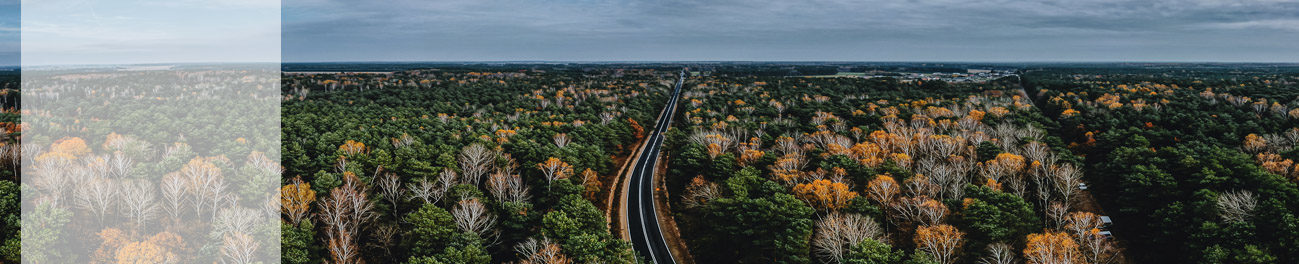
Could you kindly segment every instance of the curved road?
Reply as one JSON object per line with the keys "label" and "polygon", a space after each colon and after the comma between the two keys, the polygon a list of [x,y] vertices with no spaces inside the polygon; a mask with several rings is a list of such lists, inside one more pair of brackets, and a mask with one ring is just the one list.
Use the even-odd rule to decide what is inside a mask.
{"label": "curved road", "polygon": [[628,230],[634,250],[644,257],[647,263],[676,263],[661,230],[656,212],[654,178],[658,158],[663,139],[663,134],[668,128],[676,109],[677,102],[685,77],[684,69],[680,74],[670,98],[648,138],[646,146],[642,148],[639,158],[631,171],[630,184],[627,194],[627,216]]}

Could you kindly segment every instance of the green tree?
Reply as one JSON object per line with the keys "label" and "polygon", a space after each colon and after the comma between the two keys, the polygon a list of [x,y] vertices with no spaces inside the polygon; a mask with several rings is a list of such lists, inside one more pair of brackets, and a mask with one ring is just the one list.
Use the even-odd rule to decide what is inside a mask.
{"label": "green tree", "polygon": [[844,263],[853,264],[886,264],[899,263],[906,253],[893,250],[891,246],[887,244],[874,239],[867,239],[853,246],[852,246],[848,254],[844,259]]}
{"label": "green tree", "polygon": [[316,253],[319,249],[319,245],[315,244],[315,231],[311,220],[307,219],[294,226],[286,222],[281,223],[281,255],[282,263],[291,263],[298,264],[311,263],[317,258]]}
{"label": "green tree", "polygon": [[452,215],[444,209],[431,204],[425,204],[418,210],[409,214],[405,217],[405,221],[412,225],[404,237],[411,249],[412,256],[427,256],[442,253],[452,239],[458,232]]}
{"label": "green tree", "polygon": [[735,261],[746,263],[810,263],[809,241],[813,223],[811,217],[815,210],[793,196],[784,192],[783,187],[776,183],[758,176],[758,170],[749,166],[725,182],[729,195],[709,203],[705,209],[703,218],[708,220],[710,234],[705,234],[698,246],[709,252],[717,252],[708,256],[717,259],[701,259],[702,262]]}

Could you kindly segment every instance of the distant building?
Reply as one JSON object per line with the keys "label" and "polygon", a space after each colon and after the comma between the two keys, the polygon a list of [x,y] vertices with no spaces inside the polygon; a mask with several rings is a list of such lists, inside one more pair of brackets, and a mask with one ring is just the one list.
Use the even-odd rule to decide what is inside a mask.
{"label": "distant building", "polygon": [[993,71],[989,69],[967,69],[967,73],[973,74],[984,73],[990,73]]}

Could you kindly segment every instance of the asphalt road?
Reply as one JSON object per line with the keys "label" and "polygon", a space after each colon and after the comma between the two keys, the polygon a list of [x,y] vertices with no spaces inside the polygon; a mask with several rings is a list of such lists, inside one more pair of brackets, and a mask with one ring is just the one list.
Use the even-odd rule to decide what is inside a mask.
{"label": "asphalt road", "polygon": [[655,191],[653,182],[657,166],[656,165],[663,140],[663,135],[666,131],[676,110],[677,103],[686,72],[682,71],[666,106],[655,126],[653,131],[648,135],[647,144],[643,149],[631,172],[630,185],[628,197],[628,228],[634,250],[643,257],[649,263],[676,263],[662,233],[656,212],[654,197]]}

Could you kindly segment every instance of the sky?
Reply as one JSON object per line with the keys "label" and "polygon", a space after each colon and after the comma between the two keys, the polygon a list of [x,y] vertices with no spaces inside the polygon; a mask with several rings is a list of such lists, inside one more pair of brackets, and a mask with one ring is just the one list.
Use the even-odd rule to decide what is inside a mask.
{"label": "sky", "polygon": [[[203,63],[250,62],[279,63],[281,58],[281,5],[280,0],[75,0],[21,0],[21,63],[24,67],[35,66],[102,65],[165,63]],[[3,24],[15,20],[10,16],[5,16]],[[14,2],[20,0],[0,0]]]}
{"label": "sky", "polygon": [[19,19],[20,15],[19,0],[0,0],[0,67],[7,66],[19,65]]}
{"label": "sky", "polygon": [[[263,26],[280,22],[279,54],[284,62],[375,61],[717,61],[969,61],[994,62],[1046,61],[1299,62],[1299,0],[977,0],[614,0],[282,0],[279,22],[258,22]],[[60,29],[98,35],[99,39],[143,39],[134,44],[181,46],[172,57],[201,62],[209,52],[192,52],[205,35],[161,36],[178,32],[202,32],[209,27],[251,20],[237,16],[208,16],[188,24],[170,15],[117,26],[87,19],[61,28],[43,24],[25,25],[24,30],[45,32]],[[18,65],[19,0],[0,0],[0,65]],[[46,38],[28,40],[30,55],[62,52],[36,52],[68,43],[66,39]],[[80,9],[91,14],[135,12],[140,9],[103,4]],[[273,11],[274,0],[228,0],[248,8]],[[129,0],[135,2],[209,3],[214,1],[185,0]],[[269,38],[275,31],[244,33],[239,38]],[[41,12],[38,8],[23,15],[25,21],[53,20],[32,16]],[[83,0],[32,0],[36,3],[58,2],[97,3]],[[107,54],[91,49],[69,57]],[[151,35],[131,27],[146,27],[162,33]],[[190,46],[164,42],[187,38]],[[63,15],[63,9],[47,9],[47,13]],[[99,42],[94,48],[124,44]],[[209,43],[242,43],[246,40]],[[115,17],[95,16],[108,21]]]}
{"label": "sky", "polygon": [[334,61],[498,61],[523,60],[600,61],[732,60],[901,61],[1134,61],[1299,62],[1299,0],[923,0],[437,0],[283,0],[283,54],[285,62]]}

